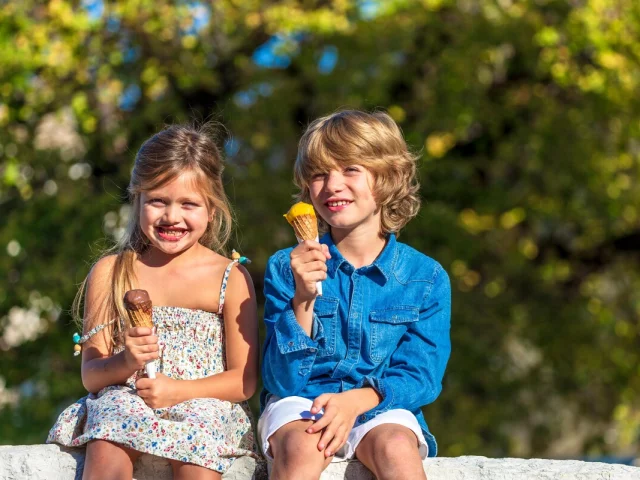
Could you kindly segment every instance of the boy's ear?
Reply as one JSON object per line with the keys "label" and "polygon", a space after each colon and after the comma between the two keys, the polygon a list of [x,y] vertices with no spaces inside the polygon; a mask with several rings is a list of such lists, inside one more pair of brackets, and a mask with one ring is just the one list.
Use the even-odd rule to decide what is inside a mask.
{"label": "boy's ear", "polygon": [[215,214],[215,209],[212,208],[209,212],[209,222],[212,222],[214,220]]}

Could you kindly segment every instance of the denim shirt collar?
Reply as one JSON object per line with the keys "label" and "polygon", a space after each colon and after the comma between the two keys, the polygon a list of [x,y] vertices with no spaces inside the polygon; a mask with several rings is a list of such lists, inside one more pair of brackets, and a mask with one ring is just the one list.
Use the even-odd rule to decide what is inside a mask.
{"label": "denim shirt collar", "polygon": [[[384,278],[385,284],[394,272],[397,258],[397,250],[396,237],[394,233],[390,233],[387,238],[387,242],[382,251],[370,266],[363,267],[359,270],[377,269]],[[334,242],[329,232],[322,236],[320,242],[328,246],[331,257],[327,262],[327,272],[330,277],[335,277],[336,271],[341,267],[343,263],[347,264],[350,268],[351,273],[355,268],[342,256]]]}

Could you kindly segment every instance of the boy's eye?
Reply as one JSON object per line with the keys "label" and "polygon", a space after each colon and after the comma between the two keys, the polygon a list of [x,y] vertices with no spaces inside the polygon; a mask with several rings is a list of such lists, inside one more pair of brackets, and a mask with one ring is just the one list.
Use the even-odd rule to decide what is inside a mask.
{"label": "boy's eye", "polygon": [[352,172],[350,173],[358,172],[360,171],[358,167],[354,166],[348,166],[350,167],[346,167],[344,171],[347,172]]}
{"label": "boy's eye", "polygon": [[319,172],[312,175],[312,179],[318,179],[322,178],[326,176],[326,173],[322,172]]}

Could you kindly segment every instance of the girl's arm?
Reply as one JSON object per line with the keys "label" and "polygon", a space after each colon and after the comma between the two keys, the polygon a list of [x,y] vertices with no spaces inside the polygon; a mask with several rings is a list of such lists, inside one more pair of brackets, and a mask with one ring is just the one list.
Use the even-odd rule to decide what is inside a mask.
{"label": "girl's arm", "polygon": [[225,371],[208,377],[194,380],[177,380],[158,374],[156,379],[141,378],[136,383],[138,393],[152,409],[170,406],[195,398],[215,398],[232,402],[244,401],[253,395],[257,387],[258,371],[258,336],[257,311],[255,293],[250,275],[243,267],[238,266],[232,269],[229,275],[223,312],[225,327],[225,340],[227,367]]}
{"label": "girl's arm", "polygon": [[[144,367],[145,363],[158,358],[157,336],[151,334],[151,329],[142,327],[130,329],[125,333],[125,350],[115,355],[111,355],[110,336],[113,328],[108,326],[92,336],[83,344],[81,373],[83,384],[89,392],[96,393],[106,386],[122,384],[136,371]],[[108,299],[111,286],[111,277],[116,256],[112,255],[101,259],[94,265],[88,277],[84,314],[84,334],[97,326],[110,322]]]}

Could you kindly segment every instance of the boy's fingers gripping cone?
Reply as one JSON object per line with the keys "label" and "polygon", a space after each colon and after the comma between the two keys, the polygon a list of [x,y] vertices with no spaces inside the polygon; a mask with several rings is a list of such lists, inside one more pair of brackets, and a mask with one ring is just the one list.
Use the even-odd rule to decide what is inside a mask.
{"label": "boy's fingers gripping cone", "polygon": [[[126,292],[123,301],[128,314],[130,323],[132,327],[148,327],[153,329],[152,310],[152,303],[146,290],[134,289]],[[156,365],[153,361],[146,364],[145,370],[149,378],[156,378]]]}
{"label": "boy's fingers gripping cone", "polygon": [[297,238],[303,241],[306,240],[318,240],[317,221],[316,216],[306,215],[301,215],[296,217],[290,222],[294,230],[294,232]]}
{"label": "boy's fingers gripping cone", "polygon": [[[300,243],[306,240],[319,240],[317,218],[313,206],[303,202],[298,202],[292,206],[288,212],[284,216],[293,228],[296,237]],[[316,289],[317,295],[322,295],[322,284],[319,280],[316,284]]]}

